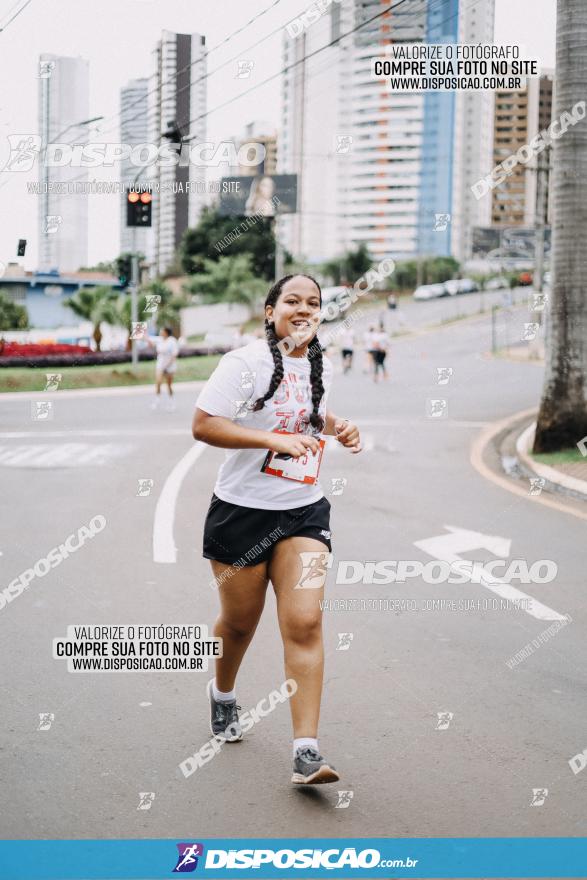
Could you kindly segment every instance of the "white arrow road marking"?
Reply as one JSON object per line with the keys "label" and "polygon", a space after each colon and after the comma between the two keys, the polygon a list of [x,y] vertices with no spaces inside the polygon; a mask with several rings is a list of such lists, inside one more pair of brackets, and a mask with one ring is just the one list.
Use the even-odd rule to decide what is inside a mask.
{"label": "white arrow road marking", "polygon": [[183,480],[191,467],[202,454],[206,448],[206,444],[198,442],[194,444],[175,466],[166,480],[156,505],[153,527],[153,562],[173,564],[177,561],[177,549],[174,542],[173,534],[176,502]]}
{"label": "white arrow road marking", "polygon": [[[451,564],[466,561],[464,557],[458,556],[460,552],[485,549],[504,559],[509,556],[511,540],[497,536],[485,535],[481,533],[446,525],[449,533],[414,542],[414,545],[434,558]],[[479,582],[500,597],[511,600],[530,600],[530,607],[522,609],[539,620],[567,620],[566,616],[562,615],[510,584],[496,577],[484,568],[481,563],[475,563]]]}

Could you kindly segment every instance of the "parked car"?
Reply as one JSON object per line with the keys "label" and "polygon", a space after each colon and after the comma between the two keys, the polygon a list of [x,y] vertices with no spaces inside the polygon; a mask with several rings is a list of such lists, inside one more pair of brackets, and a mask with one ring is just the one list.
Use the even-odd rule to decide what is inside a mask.
{"label": "parked car", "polygon": [[460,288],[459,292],[465,294],[479,291],[479,285],[472,279],[464,278],[460,280]]}
{"label": "parked car", "polygon": [[423,301],[435,298],[439,298],[447,295],[447,291],[444,284],[430,284],[428,285],[420,285],[414,292],[413,297],[414,299]]}
{"label": "parked car", "polygon": [[[343,297],[343,294],[348,294],[349,288],[344,286],[336,286],[334,287],[326,287],[322,289],[322,302],[323,320],[327,322],[333,320],[335,320],[347,310],[351,304],[351,300],[348,295]],[[339,308],[337,313],[332,310],[325,309],[325,306],[334,301]]]}
{"label": "parked car", "polygon": [[521,273],[518,277],[518,284],[521,286],[527,286],[531,285],[533,280],[532,273],[526,271]]}
{"label": "parked car", "polygon": [[485,290],[496,290],[505,289],[509,288],[509,283],[508,279],[503,276],[498,276],[488,280],[485,284]]}
{"label": "parked car", "polygon": [[446,281],[444,285],[449,296],[453,296],[458,294],[462,294],[474,292],[478,290],[478,286],[476,282],[471,279],[464,278],[466,279],[454,279]]}

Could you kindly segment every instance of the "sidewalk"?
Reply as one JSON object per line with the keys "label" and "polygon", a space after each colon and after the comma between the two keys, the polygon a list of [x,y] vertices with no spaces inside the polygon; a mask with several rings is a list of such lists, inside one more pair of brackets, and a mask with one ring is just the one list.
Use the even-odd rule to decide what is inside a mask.
{"label": "sidewalk", "polygon": [[546,464],[535,459],[530,452],[533,444],[536,422],[532,421],[518,436],[516,442],[516,449],[521,465],[535,477],[544,480],[556,490],[569,494],[587,501],[587,457],[580,461],[553,463]]}

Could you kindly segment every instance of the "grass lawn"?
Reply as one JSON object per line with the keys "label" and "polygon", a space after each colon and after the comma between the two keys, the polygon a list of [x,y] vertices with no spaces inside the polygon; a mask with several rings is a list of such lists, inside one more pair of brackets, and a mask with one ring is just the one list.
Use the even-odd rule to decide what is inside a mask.
{"label": "grass lawn", "polygon": [[587,458],[584,457],[576,447],[571,448],[552,453],[543,453],[530,456],[538,462],[548,465],[552,465],[581,462],[583,463],[587,462]]}
{"label": "grass lawn", "polygon": [[[46,373],[61,373],[62,379],[60,389],[73,389],[122,386],[148,384],[154,382],[155,370],[155,361],[150,362],[140,362],[134,371],[130,363],[79,367],[14,367],[0,368],[0,392],[23,391],[44,391],[46,383]],[[220,359],[221,355],[205,355],[178,359],[178,365],[175,382],[203,380],[208,378]]]}

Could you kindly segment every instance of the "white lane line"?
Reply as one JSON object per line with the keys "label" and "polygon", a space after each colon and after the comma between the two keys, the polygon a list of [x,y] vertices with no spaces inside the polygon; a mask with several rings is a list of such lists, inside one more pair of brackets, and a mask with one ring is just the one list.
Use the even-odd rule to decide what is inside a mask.
{"label": "white lane line", "polygon": [[206,444],[197,441],[174,467],[165,482],[156,506],[153,525],[153,560],[157,563],[172,564],[176,562],[177,552],[173,536],[176,502],[183,481],[190,468],[202,454],[206,448]]}
{"label": "white lane line", "polygon": [[110,429],[97,429],[73,428],[62,431],[47,431],[43,430],[11,432],[0,432],[0,439],[21,439],[32,438],[36,439],[57,438],[76,436],[96,437],[127,436],[179,436],[190,437],[190,428],[144,429],[121,429],[114,426]]}
{"label": "white lane line", "polygon": [[[11,401],[26,400],[53,399],[57,396],[62,399],[68,399],[102,397],[117,397],[153,395],[154,391],[153,382],[145,385],[140,385],[76,389],[59,389],[58,391],[48,392],[41,389],[35,391],[5,392],[0,392],[0,405]],[[177,382],[174,387],[176,396],[180,397],[185,392],[199,391],[204,387],[206,380],[191,380],[187,382]]]}

